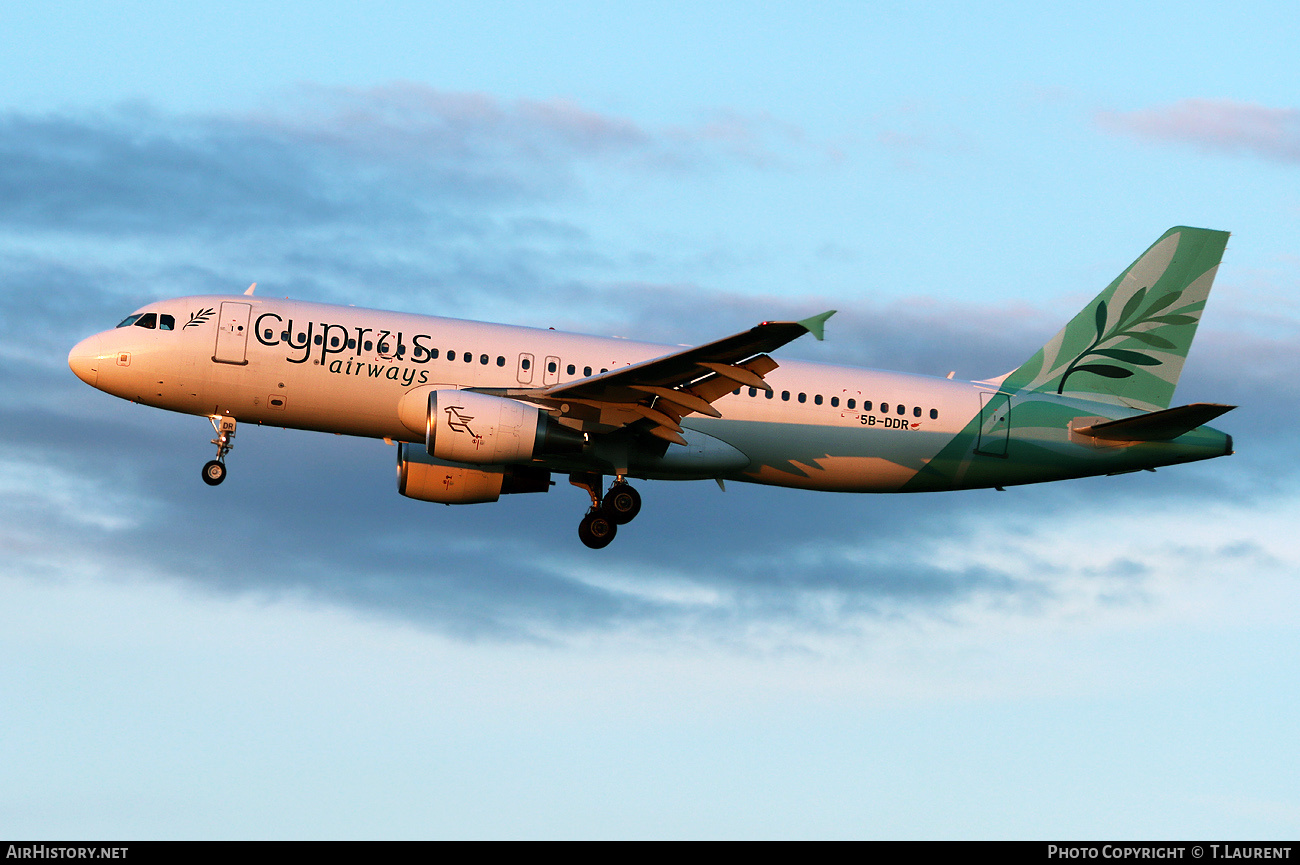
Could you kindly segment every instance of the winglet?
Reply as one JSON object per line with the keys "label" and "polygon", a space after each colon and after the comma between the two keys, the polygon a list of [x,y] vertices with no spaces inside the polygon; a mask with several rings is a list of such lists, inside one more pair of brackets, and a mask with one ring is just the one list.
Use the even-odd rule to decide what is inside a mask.
{"label": "winglet", "polygon": [[836,310],[831,310],[797,322],[801,326],[811,333],[819,341],[824,340],[824,326],[826,321],[838,311]]}
{"label": "winglet", "polygon": [[246,291],[245,289],[244,295],[249,296],[253,296],[257,283],[253,282]]}

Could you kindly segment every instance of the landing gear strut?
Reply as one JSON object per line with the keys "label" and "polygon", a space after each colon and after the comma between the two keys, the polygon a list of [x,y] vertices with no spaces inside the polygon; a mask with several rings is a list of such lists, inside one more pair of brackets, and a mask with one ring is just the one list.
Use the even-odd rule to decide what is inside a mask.
{"label": "landing gear strut", "polygon": [[597,473],[572,473],[570,477],[570,483],[587,491],[591,499],[592,505],[579,524],[579,537],[586,546],[593,549],[600,549],[608,545],[615,537],[618,526],[631,522],[641,510],[641,498],[638,492],[625,481],[622,475],[618,475],[608,491],[602,499],[598,492],[602,484],[602,476]]}
{"label": "landing gear strut", "polygon": [[236,432],[236,422],[234,418],[219,415],[209,417],[217,437],[210,442],[218,447],[216,458],[207,462],[203,467],[202,472],[203,481],[210,486],[216,486],[223,482],[228,474],[224,461],[225,455],[234,447],[232,442]]}

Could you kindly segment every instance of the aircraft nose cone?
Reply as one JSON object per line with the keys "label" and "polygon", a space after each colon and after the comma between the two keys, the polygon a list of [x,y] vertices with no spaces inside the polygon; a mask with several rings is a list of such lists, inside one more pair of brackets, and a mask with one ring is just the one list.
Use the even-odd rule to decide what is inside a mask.
{"label": "aircraft nose cone", "polygon": [[93,387],[97,385],[98,366],[100,362],[100,337],[96,335],[82,340],[71,349],[68,358],[69,367],[81,380]]}

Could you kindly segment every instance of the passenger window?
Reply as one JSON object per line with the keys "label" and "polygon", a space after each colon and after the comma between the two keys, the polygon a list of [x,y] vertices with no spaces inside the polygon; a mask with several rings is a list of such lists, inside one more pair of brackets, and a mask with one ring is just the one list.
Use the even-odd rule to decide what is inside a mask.
{"label": "passenger window", "polygon": [[839,407],[839,399],[837,396],[833,396],[830,401],[832,407]]}
{"label": "passenger window", "polygon": [[590,377],[592,374],[592,369],[590,366],[586,366],[583,373],[584,377]]}
{"label": "passenger window", "polygon": [[340,343],[340,337],[331,337],[330,344],[332,348],[337,348]]}
{"label": "passenger window", "polygon": [[791,395],[789,391],[782,391],[782,401],[789,401]]}
{"label": "passenger window", "polygon": [[366,340],[363,345],[364,351],[369,352],[373,350],[373,342],[369,340]]}
{"label": "passenger window", "polygon": [[531,360],[528,358],[523,358],[521,361],[521,368],[524,370],[529,370],[531,367]]}
{"label": "passenger window", "polygon": [[920,418],[922,415],[922,410],[920,406],[914,407],[913,412],[914,417]]}
{"label": "passenger window", "polygon": [[900,404],[896,407],[896,411],[898,415],[905,415],[906,411],[905,406]]}
{"label": "passenger window", "polygon": [[740,395],[741,391],[741,388],[737,388],[733,391],[733,395]]}
{"label": "passenger window", "polygon": [[889,411],[889,403],[882,402],[880,405],[880,412],[883,414],[887,414]]}
{"label": "passenger window", "polygon": [[463,361],[466,363],[472,363],[473,359],[472,352],[466,351],[462,353],[463,357]]}
{"label": "passenger window", "polygon": [[765,397],[770,400],[774,398],[774,392],[770,390],[765,391]]}
{"label": "passenger window", "polygon": [[607,368],[606,368],[601,368],[600,372],[603,374],[609,371],[608,370]]}
{"label": "passenger window", "polygon": [[116,326],[119,328],[126,327],[134,325],[141,316],[140,314],[136,314],[127,317]]}
{"label": "passenger window", "polygon": [[134,325],[136,326],[148,329],[156,329],[157,325],[157,317],[156,313],[147,313],[140,316]]}
{"label": "passenger window", "polygon": [[798,394],[798,403],[806,403],[807,398],[806,394],[802,392]]}
{"label": "passenger window", "polygon": [[398,343],[396,351],[396,357],[401,358],[405,355],[406,348],[405,344]]}
{"label": "passenger window", "polygon": [[938,419],[938,413],[937,409],[931,409],[929,413],[931,419]]}
{"label": "passenger window", "polygon": [[[313,343],[318,346],[323,344],[323,340],[322,335],[316,334],[313,339]],[[384,348],[381,346],[381,350]]]}
{"label": "passenger window", "polygon": [[[175,323],[175,319],[172,315],[164,314],[160,314],[160,329],[170,331],[174,330]],[[268,340],[271,336],[271,333],[268,329],[267,336]]]}
{"label": "passenger window", "polygon": [[551,373],[556,373],[558,368],[557,363],[553,361],[548,363],[547,367],[547,371]]}
{"label": "passenger window", "polygon": [[351,350],[356,348],[356,339],[349,338],[346,344],[347,348]]}
{"label": "passenger window", "polygon": [[447,355],[447,361],[456,361],[456,352],[453,350],[448,350]]}
{"label": "passenger window", "polygon": [[505,363],[505,360],[504,356],[498,356],[496,360],[496,365],[499,367],[504,367]]}
{"label": "passenger window", "polygon": [[[863,411],[871,411],[872,407],[872,401],[863,401]],[[849,407],[852,408],[853,400],[849,400]]]}
{"label": "passenger window", "polygon": [[439,356],[439,351],[436,347],[429,352],[431,359],[437,359]]}
{"label": "passenger window", "polygon": [[749,397],[755,397],[757,394],[757,388],[750,387],[748,391]]}
{"label": "passenger window", "polygon": [[814,397],[814,403],[817,405],[823,405],[823,396],[819,394]]}
{"label": "passenger window", "polygon": [[482,354],[480,357],[480,365],[488,365],[490,360],[489,356],[486,354]]}
{"label": "passenger window", "polygon": [[573,364],[569,364],[567,367],[567,375],[576,375],[576,366]]}

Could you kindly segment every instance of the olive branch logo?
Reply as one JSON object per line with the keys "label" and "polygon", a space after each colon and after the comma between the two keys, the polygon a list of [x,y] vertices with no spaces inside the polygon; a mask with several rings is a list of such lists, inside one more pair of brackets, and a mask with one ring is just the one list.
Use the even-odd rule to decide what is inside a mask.
{"label": "olive branch logo", "polygon": [[1173,350],[1178,347],[1169,340],[1148,331],[1141,331],[1134,329],[1144,324],[1173,325],[1194,324],[1198,319],[1194,316],[1178,313],[1158,314],[1178,301],[1183,291],[1173,291],[1163,295],[1139,314],[1139,310],[1146,297],[1148,288],[1142,286],[1128,299],[1114,325],[1107,330],[1108,310],[1105,300],[1099,300],[1095,311],[1096,339],[1068,365],[1060,380],[1057,393],[1062,394],[1067,379],[1076,372],[1086,372],[1113,379],[1127,378],[1134,374],[1132,370],[1109,363],[1084,363],[1088,358],[1108,359],[1138,366],[1158,366],[1164,361],[1138,351],[1113,347],[1120,339],[1131,338],[1157,349]]}
{"label": "olive branch logo", "polygon": [[213,308],[206,308],[191,314],[189,321],[184,325],[182,329],[203,324],[216,312]]}

